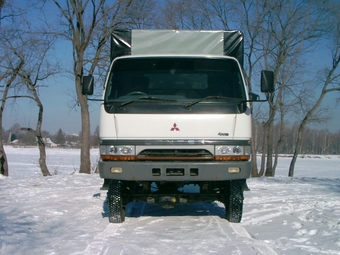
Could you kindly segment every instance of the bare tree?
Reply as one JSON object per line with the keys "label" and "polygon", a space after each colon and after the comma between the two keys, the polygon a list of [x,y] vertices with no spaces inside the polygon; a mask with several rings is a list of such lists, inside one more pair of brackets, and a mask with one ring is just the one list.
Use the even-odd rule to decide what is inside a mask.
{"label": "bare tree", "polygon": [[[262,31],[264,24],[267,10],[263,7],[266,5],[266,1],[253,2],[251,1],[242,1],[241,9],[239,9],[237,17],[240,21],[240,26],[242,27],[246,37],[245,42],[247,50],[245,52],[245,63],[247,71],[245,72],[245,76],[247,83],[249,91],[252,92],[253,90],[253,85],[252,85],[254,73],[256,72],[257,66],[260,60],[264,53],[257,47],[258,43],[258,38]],[[263,175],[264,171],[263,167],[261,169],[258,173],[257,164],[257,160],[256,149],[257,143],[253,135],[251,145],[253,154],[252,152],[251,158],[252,162],[252,177],[258,177]],[[254,116],[252,116],[252,132],[254,135],[256,131],[255,129]],[[266,158],[262,157],[262,162],[261,166],[264,165],[263,160]],[[263,140],[264,144],[267,140]]]}
{"label": "bare tree", "polygon": [[320,106],[326,95],[328,93],[336,91],[340,91],[340,75],[339,71],[340,61],[340,19],[338,13],[333,11],[340,7],[339,3],[337,3],[336,6],[331,6],[331,7],[328,13],[329,20],[333,26],[331,31],[332,45],[334,45],[332,52],[332,56],[330,68],[324,72],[325,76],[324,77],[322,88],[317,100],[313,106],[309,110],[304,117],[299,126],[295,148],[294,154],[290,165],[289,170],[288,176],[293,177],[294,175],[294,169],[298,154],[300,150],[302,142],[302,136],[305,128],[315,112]]}
{"label": "bare tree", "polygon": [[[64,1],[58,0],[53,0],[60,12],[64,20],[63,29],[66,28],[70,33],[58,33],[72,43],[73,53],[73,72],[77,97],[81,110],[81,120],[82,124],[81,131],[81,154],[80,173],[91,173],[90,150],[90,121],[89,108],[87,96],[82,95],[81,88],[84,70],[87,68],[89,75],[93,74],[100,60],[101,53],[104,46],[110,37],[112,32],[120,23],[130,5],[132,0],[118,0],[114,1],[98,0],[87,1],[75,0],[68,0]],[[90,48],[94,40],[96,43],[95,48]]]}
{"label": "bare tree", "polygon": [[179,29],[192,30],[213,29],[217,29],[214,23],[215,21],[212,14],[212,3],[215,3],[217,1],[197,0],[189,0],[185,1],[177,0],[166,0],[163,8],[161,8],[164,18],[163,17],[162,27],[169,29]]}
{"label": "bare tree", "polygon": [[21,128],[21,130],[27,131],[33,134],[36,138],[40,154],[39,163],[43,176],[51,176],[46,163],[46,152],[41,129],[43,121],[43,105],[39,96],[39,89],[42,85],[41,83],[48,78],[58,72],[58,68],[53,68],[53,72],[47,56],[55,40],[55,38],[37,34],[28,34],[28,36],[23,38],[22,43],[24,50],[19,53],[13,52],[24,62],[24,66],[18,73],[21,83],[25,85],[27,94],[22,94],[23,90],[21,90],[21,95],[13,96],[16,98],[27,98],[32,100],[38,105],[38,114],[37,123],[35,129],[28,127]]}
{"label": "bare tree", "polygon": [[273,164],[274,142],[273,135],[273,127],[277,112],[281,104],[285,104],[284,98],[289,99],[293,96],[294,98],[294,93],[290,93],[290,97],[286,94],[298,89],[289,87],[297,84],[293,78],[297,79],[299,70],[303,71],[305,65],[301,64],[301,57],[309,51],[314,39],[322,37],[322,30],[323,14],[313,2],[305,1],[268,1],[266,7],[268,11],[265,18],[266,22],[262,35],[260,44],[264,53],[264,57],[262,62],[265,69],[274,69],[275,81],[277,85],[276,92],[271,94],[268,101],[269,112],[267,121],[264,124],[264,130],[266,138],[266,163],[265,176],[275,176],[275,171]]}
{"label": "bare tree", "polygon": [[52,46],[55,41],[55,38],[45,33],[39,33],[39,26],[35,26],[33,30],[30,22],[25,14],[28,7],[23,6],[23,8],[13,5],[8,8],[11,15],[7,15],[10,19],[5,28],[1,28],[1,51],[4,57],[1,62],[1,69],[5,70],[4,75],[6,79],[6,85],[2,100],[1,117],[0,119],[2,123],[2,114],[6,102],[10,99],[14,99],[13,102],[18,101],[24,98],[34,101],[38,107],[38,113],[37,124],[35,130],[29,127],[21,129],[30,132],[35,136],[39,146],[40,155],[39,164],[43,175],[46,176],[50,175],[46,163],[46,157],[45,146],[42,140],[42,133],[41,129],[43,117],[43,106],[39,96],[39,90],[42,85],[42,82],[58,71],[55,65],[52,66],[48,59],[48,55]]}
{"label": "bare tree", "polygon": [[157,27],[160,17],[158,17],[159,13],[157,8],[161,7],[160,6],[159,2],[154,0],[140,0],[136,1],[132,1],[130,8],[129,8],[124,16],[123,20],[129,27],[137,29],[148,29]]}

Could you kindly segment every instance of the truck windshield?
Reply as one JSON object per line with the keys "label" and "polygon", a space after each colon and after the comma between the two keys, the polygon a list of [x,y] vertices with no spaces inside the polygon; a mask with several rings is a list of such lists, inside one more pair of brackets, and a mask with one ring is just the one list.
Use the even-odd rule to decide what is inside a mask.
{"label": "truck windshield", "polygon": [[224,58],[174,57],[139,57],[135,58],[125,58],[117,59],[113,64],[106,89],[105,101],[124,101],[133,100],[143,96],[150,96],[161,99],[181,101],[193,101],[205,98],[211,96],[231,98],[242,100],[246,98],[243,82],[240,69],[237,63],[234,59]]}

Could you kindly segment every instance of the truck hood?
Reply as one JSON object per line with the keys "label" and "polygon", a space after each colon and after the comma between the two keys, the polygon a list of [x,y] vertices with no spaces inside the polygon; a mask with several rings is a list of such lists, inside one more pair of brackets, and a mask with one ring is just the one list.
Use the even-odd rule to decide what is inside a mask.
{"label": "truck hood", "polygon": [[250,115],[244,114],[111,114],[103,113],[107,115],[106,118],[101,118],[100,129],[100,136],[102,140],[115,139],[130,139],[137,140],[141,139],[145,140],[152,139],[224,139],[247,139],[251,136],[250,131],[251,120]]}

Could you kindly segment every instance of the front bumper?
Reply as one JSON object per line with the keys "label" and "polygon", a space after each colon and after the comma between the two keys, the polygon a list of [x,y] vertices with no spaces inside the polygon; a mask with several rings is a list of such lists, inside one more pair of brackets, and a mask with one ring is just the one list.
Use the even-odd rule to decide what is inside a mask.
{"label": "front bumper", "polygon": [[[101,178],[130,181],[207,181],[218,181],[242,179],[249,178],[251,173],[251,161],[205,162],[178,162],[170,161],[172,162],[160,161],[153,162],[137,161],[99,161],[98,165]],[[231,167],[239,167],[241,170],[237,173],[229,173],[228,170]],[[121,169],[121,173],[112,173],[111,168]]]}

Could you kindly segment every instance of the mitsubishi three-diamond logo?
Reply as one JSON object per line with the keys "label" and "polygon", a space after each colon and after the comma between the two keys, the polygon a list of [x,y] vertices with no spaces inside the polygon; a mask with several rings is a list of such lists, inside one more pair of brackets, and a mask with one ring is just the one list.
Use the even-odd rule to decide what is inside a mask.
{"label": "mitsubishi three-diamond logo", "polygon": [[176,123],[174,123],[172,129],[171,127],[170,131],[180,131]]}

